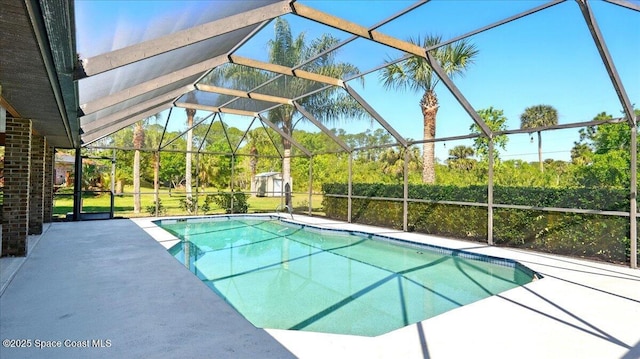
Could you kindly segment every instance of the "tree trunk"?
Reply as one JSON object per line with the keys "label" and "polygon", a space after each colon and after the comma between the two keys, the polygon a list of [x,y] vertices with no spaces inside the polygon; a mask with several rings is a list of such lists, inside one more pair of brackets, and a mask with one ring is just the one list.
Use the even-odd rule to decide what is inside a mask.
{"label": "tree trunk", "polygon": [[540,172],[544,172],[543,162],[542,157],[542,145],[541,132],[539,131],[537,132],[538,138],[538,152],[539,166]]}
{"label": "tree trunk", "polygon": [[[439,106],[437,96],[435,92],[431,90],[425,92],[420,102],[423,116],[423,140],[430,140],[435,138],[436,128],[436,117]],[[427,183],[431,184],[435,183],[435,143],[433,142],[423,143],[423,166],[422,179],[423,183]]]}
{"label": "tree trunk", "polygon": [[250,170],[250,186],[251,196],[255,196],[256,195],[255,190],[256,192],[255,183],[255,179],[257,168],[258,163],[258,159],[257,157],[258,151],[255,145],[251,147],[250,152],[251,157],[250,160],[249,164]]}
{"label": "tree trunk", "polygon": [[282,176],[283,178],[283,187],[281,188],[284,188],[285,184],[290,183],[291,183],[291,157],[290,159],[291,151],[291,145],[287,140],[285,143],[283,154]]}
{"label": "tree trunk", "polygon": [[[282,138],[283,144],[283,154],[282,175],[283,179],[282,188],[284,189],[287,183],[291,184],[291,146],[291,142],[284,138]],[[283,124],[282,128],[283,132],[292,137],[293,128],[292,125],[292,120],[290,116],[287,116],[287,119],[283,121]]]}
{"label": "tree trunk", "polygon": [[159,152],[154,152],[154,194],[155,212],[155,216],[158,216],[159,208],[160,204],[159,195],[159,178],[160,160],[160,156]]}
{"label": "tree trunk", "polygon": [[192,156],[191,152],[193,147],[193,131],[191,128],[193,125],[193,121],[196,111],[197,110],[191,109],[186,109],[187,117],[187,126],[189,129],[187,132],[186,160],[185,177],[185,190],[187,199],[191,199],[192,195]]}
{"label": "tree trunk", "polygon": [[138,121],[135,126],[133,137],[133,145],[135,149],[134,155],[133,172],[134,211],[134,213],[140,213],[141,209],[140,186],[140,150],[144,144],[144,134],[143,121]]}
{"label": "tree trunk", "polygon": [[133,176],[133,181],[134,203],[134,213],[140,213],[141,209],[140,188],[140,150],[136,149],[134,152]]}

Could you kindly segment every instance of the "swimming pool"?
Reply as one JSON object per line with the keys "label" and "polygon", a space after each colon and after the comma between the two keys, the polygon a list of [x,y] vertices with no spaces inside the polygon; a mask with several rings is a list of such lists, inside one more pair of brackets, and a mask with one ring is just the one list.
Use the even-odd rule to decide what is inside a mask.
{"label": "swimming pool", "polygon": [[185,220],[175,219],[156,221],[158,225],[182,240],[168,251],[254,325],[261,328],[299,330],[367,336],[376,336],[434,316],[533,281],[534,272],[514,261],[392,239],[388,237],[360,232],[330,230],[294,223],[271,216],[220,216]]}

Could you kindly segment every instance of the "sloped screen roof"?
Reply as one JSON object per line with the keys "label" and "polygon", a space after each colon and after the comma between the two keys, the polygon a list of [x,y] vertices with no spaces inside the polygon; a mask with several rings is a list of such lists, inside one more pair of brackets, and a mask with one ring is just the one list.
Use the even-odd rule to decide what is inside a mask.
{"label": "sloped screen roof", "polygon": [[[555,35],[560,46],[569,38],[587,52],[567,61],[592,61],[598,81],[607,89],[606,98],[620,108],[629,120],[633,120],[631,98],[638,99],[637,85],[630,80],[639,73],[628,68],[629,56],[616,45],[623,38],[631,38],[637,45],[639,36],[629,24],[639,19],[640,6],[637,1],[577,2],[484,2],[379,1],[374,3],[357,1],[298,1],[265,0],[261,1],[240,1],[76,2],[78,50],[84,73],[77,82],[83,143],[89,144],[154,113],[176,106],[208,112],[217,112],[268,120],[270,112],[284,106],[295,108],[322,132],[324,116],[315,109],[305,109],[304,101],[312,105],[315,94],[331,91],[331,96],[346,96],[368,118],[389,133],[396,143],[403,145],[412,140],[421,140],[420,134],[405,125],[419,116],[387,112],[388,99],[368,89],[381,87],[379,77],[384,68],[416,56],[426,59],[444,92],[441,101],[451,101],[457,114],[449,121],[461,123],[442,135],[469,135],[468,127],[476,124],[487,137],[492,133],[475,109],[483,105],[484,97],[477,93],[478,81],[484,81],[498,104],[509,100],[509,93],[502,92],[498,83],[508,78],[512,81],[501,87],[508,88],[522,76],[522,87],[527,87],[524,73],[535,71],[541,79],[556,68],[571,69],[570,65],[551,63],[541,53],[537,59],[536,46],[556,46],[545,39]],[[467,38],[476,43],[482,55],[477,61],[475,77],[470,80],[447,76],[448,69],[441,67],[433,54],[439,47]],[[316,50],[301,55],[295,59],[277,57],[273,46],[273,19],[281,17],[303,34],[307,42],[317,45]],[[340,74],[322,72],[322,63],[331,59],[352,66]],[[440,41],[429,46],[422,46],[417,39],[426,34],[438,34]],[[508,50],[529,46],[530,55],[520,60]],[[567,122],[585,121],[577,111]],[[537,101],[535,92],[522,91],[522,95]],[[251,73],[251,81],[239,81],[246,73]],[[621,18],[617,25],[611,22],[611,15]],[[345,110],[343,121],[352,121]],[[492,73],[493,80],[479,74]],[[610,28],[601,30],[598,21]],[[611,53],[606,41],[613,43]]]}

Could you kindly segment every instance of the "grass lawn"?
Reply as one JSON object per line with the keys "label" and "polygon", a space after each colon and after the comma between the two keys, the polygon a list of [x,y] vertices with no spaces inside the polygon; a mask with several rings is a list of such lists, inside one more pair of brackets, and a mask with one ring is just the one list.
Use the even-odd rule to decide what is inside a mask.
{"label": "grass lawn", "polygon": [[[155,209],[153,189],[147,188],[142,188],[141,200],[142,212],[136,214],[133,210],[133,195],[127,193],[115,196],[114,201],[114,215],[121,217],[139,217],[152,216]],[[165,189],[160,191],[159,196],[161,205],[166,210],[165,214],[169,216],[176,215],[184,215],[188,214],[179,202],[185,198],[185,192],[174,190],[170,193]],[[84,194],[82,212],[110,212],[110,198],[109,193],[98,195]],[[247,201],[249,206],[248,213],[272,212],[284,201],[279,197],[248,197]],[[73,195],[69,193],[57,193],[54,197],[54,205],[53,212],[55,218],[65,218],[67,213],[73,212]],[[292,200],[295,213],[308,213],[308,194],[294,194]],[[312,214],[317,215],[324,215],[321,204],[323,195],[312,195]],[[210,210],[205,213],[199,210],[197,214],[212,214],[224,213],[223,209],[217,207],[215,203],[210,203]],[[198,197],[198,207],[201,209],[204,204],[206,194],[200,193]],[[206,193],[216,193],[212,191]]]}

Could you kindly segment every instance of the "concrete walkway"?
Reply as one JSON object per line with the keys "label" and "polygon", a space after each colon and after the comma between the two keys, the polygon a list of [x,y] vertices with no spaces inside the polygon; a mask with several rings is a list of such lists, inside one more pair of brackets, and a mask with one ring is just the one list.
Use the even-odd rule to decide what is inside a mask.
{"label": "concrete walkway", "polygon": [[[263,330],[253,326],[203,284],[133,222],[128,220],[99,221],[51,224],[26,259],[2,258],[3,263],[23,260],[22,266],[3,265],[3,278],[8,284],[0,299],[0,337],[3,341],[0,351],[0,358],[280,358],[294,356]],[[23,340],[19,344],[30,348],[8,348],[6,340]],[[61,347],[38,349],[36,345],[52,345]],[[18,268],[14,277],[7,272]]]}
{"label": "concrete walkway", "polygon": [[[208,358],[285,358],[295,356],[302,358],[455,358],[640,359],[640,271],[625,267],[497,247],[302,216],[296,216],[297,220],[326,227],[366,230],[411,240],[515,259],[543,275],[543,279],[377,337],[365,337],[255,328],[195,277],[164,249],[172,244],[171,236],[155,227],[148,219],[99,221],[51,224],[10,281],[0,299],[0,339],[30,339],[31,348],[0,348],[0,358],[164,358],[185,357]],[[34,349],[37,339],[53,345],[60,341],[63,348]],[[93,348],[73,348],[68,346],[85,344]],[[12,259],[2,258],[0,264]]]}
{"label": "concrete walkway", "polygon": [[[10,282],[17,273],[26,260],[26,257],[2,257],[0,260],[0,297]],[[37,244],[42,236],[42,235],[29,235],[27,243],[28,247],[26,253],[30,254]],[[43,226],[43,234],[48,230],[50,223],[45,223]],[[0,239],[2,234],[2,226],[0,223]]]}

